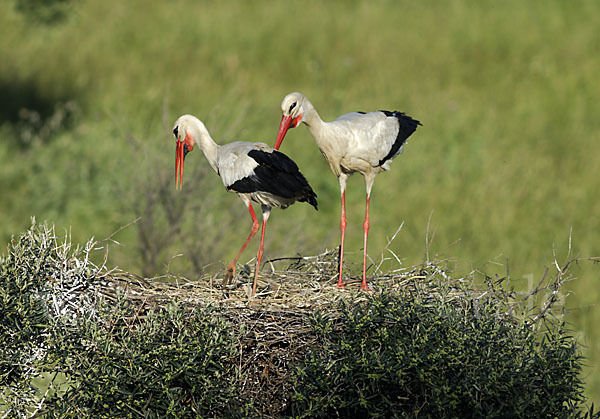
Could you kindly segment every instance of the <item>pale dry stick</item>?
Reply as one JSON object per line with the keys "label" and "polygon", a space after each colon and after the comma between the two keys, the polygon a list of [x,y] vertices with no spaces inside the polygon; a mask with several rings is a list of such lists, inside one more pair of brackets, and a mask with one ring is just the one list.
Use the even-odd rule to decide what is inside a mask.
{"label": "pale dry stick", "polygon": [[[108,254],[109,250],[108,241],[118,245],[122,244],[112,238],[125,229],[138,222],[142,218],[141,216],[122,226],[107,237],[101,240],[94,240],[93,236],[86,244],[83,250],[85,256],[84,263],[85,261],[85,266],[92,265],[97,272],[104,272],[100,277],[105,277],[117,271],[117,267],[107,269],[106,264],[108,260]],[[89,261],[89,255],[91,251],[105,249],[102,265],[98,266]],[[71,233],[69,230],[68,237],[69,244],[63,249],[66,255],[71,247]],[[102,246],[97,246],[103,243],[106,243],[106,247]],[[79,245],[78,247],[75,253],[79,253]],[[65,243],[62,243],[66,246],[66,242],[67,238],[65,238]]]}
{"label": "pale dry stick", "polygon": [[376,266],[376,270],[382,273],[381,268],[382,263],[387,260],[389,259],[383,256],[385,252],[388,251],[393,255],[400,265],[402,264],[400,260],[394,252],[389,249],[389,247],[396,237],[402,228],[404,224],[404,220],[402,222],[394,234],[393,234],[391,238],[388,238],[387,243],[383,250],[381,255],[381,259],[379,265]]}
{"label": "pale dry stick", "polygon": [[531,322],[535,324],[539,319],[544,318],[546,314],[556,301],[558,297],[556,297],[562,286],[568,279],[565,275],[569,267],[573,262],[577,263],[581,261],[592,261],[597,263],[600,262],[600,257],[589,257],[585,258],[573,258],[567,261],[563,267],[561,268],[558,264],[557,260],[555,259],[554,263],[558,270],[557,276],[552,285],[552,290],[548,298],[545,302],[542,308],[538,314]]}
{"label": "pale dry stick", "polygon": [[115,235],[132,225],[138,222],[142,217],[140,216],[135,219],[126,224],[126,225],[122,226],[106,238],[97,242],[98,243],[102,243],[107,241],[111,241],[117,245],[121,245],[122,244],[117,241],[113,239],[112,239]]}
{"label": "pale dry stick", "polygon": [[[513,296],[513,301],[508,304],[512,305],[519,305],[525,302],[530,298],[538,294],[542,289],[546,289],[546,287],[541,288],[543,284],[546,278],[546,277],[549,270],[546,266],[545,271],[537,285],[532,289],[526,292],[521,292],[517,291],[513,292],[514,298]],[[517,300],[516,296],[520,296],[523,297],[519,300]],[[509,307],[509,311],[504,314],[508,314],[512,312],[512,311]],[[532,309],[529,307],[527,313]]]}
{"label": "pale dry stick", "polygon": [[373,267],[377,268],[373,259],[367,254],[367,257],[370,262],[370,264],[365,268],[365,272],[368,271],[371,266],[375,266]]}
{"label": "pale dry stick", "polygon": [[[498,262],[495,260],[499,258],[504,255],[503,254],[502,252],[495,257],[491,259],[489,259],[481,266],[488,264],[495,264],[493,265],[503,266],[503,264],[499,262]],[[476,269],[475,271],[477,272],[481,272],[480,271]]]}
{"label": "pale dry stick", "polygon": [[171,274],[171,272],[170,267],[173,260],[179,257],[183,257],[183,253],[179,253],[174,255],[169,259],[169,261],[166,266],[167,270],[167,277],[171,276],[175,277],[176,283],[178,283],[178,275]]}
{"label": "pale dry stick", "polygon": [[279,285],[273,297],[274,299],[278,297],[279,293],[280,289],[281,291],[282,285],[283,284],[279,284]]}
{"label": "pale dry stick", "polygon": [[430,259],[429,252],[431,243],[433,240],[435,236],[435,230],[432,234],[431,239],[429,239],[430,222],[434,211],[432,209],[431,211],[428,218],[426,234],[426,260],[428,263]]}
{"label": "pale dry stick", "polygon": [[399,257],[390,249],[386,250],[389,252],[390,252],[397,262],[401,265],[402,263]]}
{"label": "pale dry stick", "polygon": [[542,289],[541,287],[546,278],[549,271],[549,267],[546,267],[544,272],[540,280],[535,288],[524,297],[523,301],[525,301],[529,298],[533,296],[538,294],[541,290]]}
{"label": "pale dry stick", "polygon": [[565,271],[560,271],[557,275],[556,279],[553,283],[553,288],[545,302],[542,308],[536,317],[532,321],[535,325],[539,319],[544,318],[547,312],[554,304],[556,300],[556,297],[563,282],[561,281]]}
{"label": "pale dry stick", "polygon": [[[108,261],[108,256],[109,248],[108,243],[105,248],[102,264],[98,266],[94,264],[90,261],[89,263],[95,268],[96,272],[104,272],[99,278],[103,278],[117,270],[117,268],[115,267],[109,269],[106,265]],[[101,250],[103,247],[95,247],[98,243],[92,239],[86,243],[84,251],[86,255],[86,263],[89,259],[89,255],[92,251],[97,250]],[[117,233],[116,231],[113,235]]]}
{"label": "pale dry stick", "polygon": [[508,313],[511,317],[513,315],[513,311],[512,304],[510,304],[509,299],[511,297],[510,284],[510,276],[509,261],[507,257],[506,259],[506,290],[505,292],[501,285],[500,289],[505,299],[506,305],[508,308]]}
{"label": "pale dry stick", "polygon": [[272,260],[268,260],[264,262],[265,266],[268,262],[271,269],[272,274],[274,274],[276,271],[274,266],[272,262],[270,261]]}
{"label": "pale dry stick", "polygon": [[554,264],[557,269],[560,275],[561,270],[560,266],[558,264],[556,252],[556,248],[554,244],[553,245],[553,250]]}
{"label": "pale dry stick", "polygon": [[41,409],[43,408],[43,405],[50,390],[53,386],[53,384],[58,374],[58,370],[54,374],[54,375],[50,381],[46,390],[44,394],[40,400],[38,405],[34,411],[32,412],[31,417],[35,417],[40,413],[42,413]]}

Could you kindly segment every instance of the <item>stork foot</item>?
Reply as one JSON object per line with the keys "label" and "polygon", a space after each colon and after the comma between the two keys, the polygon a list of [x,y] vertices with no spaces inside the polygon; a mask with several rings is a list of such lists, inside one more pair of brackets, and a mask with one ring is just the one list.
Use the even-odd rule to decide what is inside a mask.
{"label": "stork foot", "polygon": [[363,280],[363,281],[360,288],[363,291],[371,291],[371,290],[368,286],[366,280]]}
{"label": "stork foot", "polygon": [[336,285],[336,287],[344,289],[346,289],[346,288],[342,280],[340,279]]}

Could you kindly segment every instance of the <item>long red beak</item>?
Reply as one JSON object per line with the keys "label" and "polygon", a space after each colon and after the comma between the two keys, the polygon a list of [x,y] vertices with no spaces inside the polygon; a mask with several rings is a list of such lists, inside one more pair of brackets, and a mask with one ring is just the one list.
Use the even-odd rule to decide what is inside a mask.
{"label": "long red beak", "polygon": [[289,128],[293,121],[291,115],[287,116],[283,115],[281,121],[277,137],[275,144],[275,150],[279,149],[284,138]]}
{"label": "long red beak", "polygon": [[176,189],[182,190],[183,177],[184,159],[184,146],[185,142],[177,140],[176,147],[176,163],[175,167]]}

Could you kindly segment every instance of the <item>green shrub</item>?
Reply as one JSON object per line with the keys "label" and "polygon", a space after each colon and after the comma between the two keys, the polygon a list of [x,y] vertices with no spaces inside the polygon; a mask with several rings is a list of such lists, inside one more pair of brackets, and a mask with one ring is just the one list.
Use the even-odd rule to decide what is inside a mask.
{"label": "green shrub", "polygon": [[422,294],[411,293],[402,297],[386,294],[375,295],[365,304],[340,303],[339,308],[343,321],[329,317],[326,313],[316,313],[313,318],[314,332],[319,334],[322,345],[311,352],[295,370],[293,376],[294,400],[289,413],[296,417],[560,417],[577,415],[573,406],[581,403],[583,388],[579,375],[581,358],[575,341],[566,334],[563,326],[549,329],[539,337],[532,329],[503,314],[503,307],[493,298],[458,300],[451,303],[425,301]]}
{"label": "green shrub", "polygon": [[210,309],[190,311],[181,306],[174,305],[148,313],[143,320],[137,318],[137,309],[122,302],[116,308],[110,307],[102,314],[103,324],[99,325],[96,320],[87,320],[79,324],[75,333],[54,335],[51,344],[62,352],[57,360],[66,374],[78,384],[53,401],[53,416],[75,415],[94,418],[109,417],[162,417],[231,416],[240,405],[236,398],[234,363],[237,353],[230,326],[217,311]]}
{"label": "green shrub", "polygon": [[0,397],[17,409],[25,409],[34,397],[35,391],[28,383],[37,376],[45,358],[46,342],[51,328],[46,301],[42,298],[44,286],[55,271],[52,258],[52,232],[48,230],[40,231],[36,229],[31,229],[16,240],[12,240],[6,255],[0,259],[0,348],[0,382],[2,386]]}
{"label": "green shrub", "polygon": [[[124,298],[104,299],[96,286],[106,279],[107,271],[90,263],[89,253],[97,243],[92,241],[82,249],[72,249],[67,237],[61,244],[52,227],[34,224],[32,228],[11,243],[6,256],[0,259],[0,359],[0,410],[17,417],[29,417],[30,413],[39,410],[49,417],[166,417],[221,416],[241,412],[249,402],[236,400],[235,384],[232,359],[238,356],[236,341],[231,326],[219,312],[209,307],[192,309],[174,303],[154,310],[136,306]],[[43,395],[32,384],[34,379],[58,373],[69,381],[68,388]],[[43,410],[32,407],[43,404]]]}

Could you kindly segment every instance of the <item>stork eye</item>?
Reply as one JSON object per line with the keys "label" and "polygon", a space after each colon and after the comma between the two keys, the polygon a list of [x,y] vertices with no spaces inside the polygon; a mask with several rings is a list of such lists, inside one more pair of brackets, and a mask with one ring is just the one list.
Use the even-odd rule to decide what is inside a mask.
{"label": "stork eye", "polygon": [[296,107],[297,103],[298,102],[293,102],[295,103],[292,103],[289,109],[289,113],[290,112]]}
{"label": "stork eye", "polygon": [[173,133],[176,138],[178,138],[178,127],[176,127],[173,129]]}

